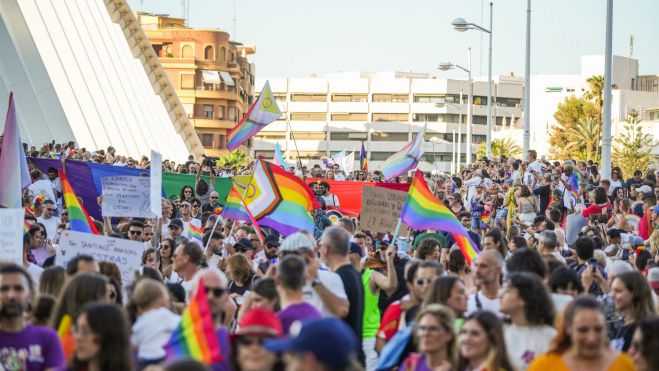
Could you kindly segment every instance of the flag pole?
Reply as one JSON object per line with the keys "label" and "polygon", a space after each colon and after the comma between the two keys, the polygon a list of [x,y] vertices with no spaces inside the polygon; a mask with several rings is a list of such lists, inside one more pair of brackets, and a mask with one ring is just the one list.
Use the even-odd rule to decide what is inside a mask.
{"label": "flag pole", "polygon": [[395,229],[393,238],[392,239],[392,243],[394,246],[395,248],[397,240],[402,224],[402,219],[400,218],[398,218],[397,224]]}
{"label": "flag pole", "polygon": [[[291,137],[293,140],[296,152],[297,153],[298,163],[300,167],[300,171],[302,171],[302,164],[301,159],[296,140],[294,136],[293,130],[291,125],[290,122],[288,115],[287,114],[286,120],[288,127],[289,128]],[[302,174],[303,176],[304,178],[304,174]]]}

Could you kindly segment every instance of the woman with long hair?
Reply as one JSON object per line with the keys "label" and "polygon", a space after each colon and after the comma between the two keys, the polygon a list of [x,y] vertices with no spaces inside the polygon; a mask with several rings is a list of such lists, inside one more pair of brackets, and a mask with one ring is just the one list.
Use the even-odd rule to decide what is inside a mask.
{"label": "woman with long hair", "polygon": [[231,297],[241,305],[247,291],[251,291],[252,282],[255,276],[251,263],[248,258],[240,254],[234,254],[227,260],[226,273],[230,280],[228,287],[228,291]]}
{"label": "woman with long hair", "polygon": [[517,211],[520,221],[526,225],[531,225],[536,217],[539,210],[538,202],[535,196],[534,196],[526,185],[521,185],[518,192],[519,192],[516,196]]}
{"label": "woman with long hair", "polygon": [[570,303],[562,313],[557,322],[557,336],[551,341],[549,351],[536,357],[530,365],[528,371],[563,370],[602,370],[631,371],[635,369],[632,360],[626,353],[615,353],[610,347],[606,338],[606,327],[605,314],[603,308],[595,298],[588,296],[583,296]]}
{"label": "woman with long hair", "polygon": [[[429,287],[422,305],[424,307],[433,304],[440,304],[452,309],[458,319],[462,318],[467,310],[468,293],[466,291],[463,281],[457,277],[453,276],[442,276],[434,279]],[[456,319],[458,326],[455,328],[459,328],[462,321]]]}
{"label": "woman with long hair", "polygon": [[624,183],[623,173],[620,167],[616,166],[611,169],[611,175],[609,191],[610,192],[609,196],[614,195],[614,191],[618,188],[622,188],[623,187],[625,182]]}
{"label": "woman with long hair", "polygon": [[245,300],[245,301],[241,307],[238,316],[239,321],[245,313],[254,308],[262,308],[274,312],[276,312],[280,310],[279,297],[275,283],[272,278],[261,278],[252,285],[252,292]]}
{"label": "woman with long hair", "polygon": [[659,352],[656,351],[659,349],[659,318],[646,319],[639,322],[633,337],[629,353],[633,360],[637,371],[646,371],[659,370]]}
{"label": "woman with long hair", "polygon": [[51,327],[57,330],[62,319],[66,315],[76,318],[79,314],[81,309],[85,304],[98,301],[105,301],[107,296],[107,287],[108,279],[102,275],[86,273],[78,273],[65,285],[59,297],[50,322]]}
{"label": "woman with long hair", "polygon": [[463,254],[455,244],[449,251],[447,260],[445,266],[448,275],[457,277],[461,279],[465,285],[465,289],[467,293],[471,292],[474,287],[473,277],[472,272],[470,267],[467,263],[465,258]]}
{"label": "woman with long hair", "polygon": [[76,344],[74,355],[70,362],[69,369],[73,371],[83,370],[88,371],[110,371],[123,370],[130,371],[134,369],[131,355],[129,326],[124,312],[121,307],[112,304],[102,303],[90,303],[82,308],[76,319],[73,333]]}
{"label": "woman with long hair", "polygon": [[510,274],[504,286],[499,311],[510,317],[512,323],[504,327],[504,334],[509,358],[517,370],[526,370],[529,364],[536,355],[547,351],[550,339],[556,335],[556,331],[552,326],[554,315],[554,308],[550,297],[541,279],[535,274],[523,272]]}
{"label": "woman with long hair", "polygon": [[456,370],[474,371],[478,370],[495,371],[503,370],[508,371],[513,371],[515,370],[508,358],[506,346],[503,334],[502,324],[495,314],[486,310],[475,312],[468,316],[460,332],[459,339],[459,349],[460,353]]}
{"label": "woman with long hair", "polygon": [[632,271],[619,274],[613,281],[611,287],[611,292],[616,312],[623,314],[623,324],[611,339],[611,348],[618,351],[627,351],[630,347],[633,335],[639,321],[655,316],[654,301],[652,297],[652,292],[644,276],[639,271]]}
{"label": "woman with long hair", "polygon": [[58,298],[65,284],[66,280],[66,272],[64,268],[60,266],[52,266],[47,268],[43,271],[39,281],[39,293],[42,294],[52,295],[53,297]]}
{"label": "woman with long hair", "polygon": [[446,370],[450,370],[454,368],[456,359],[456,335],[454,331],[454,316],[450,308],[436,304],[431,304],[420,310],[416,317],[414,331],[414,337],[417,344],[418,353],[413,353],[408,356],[401,365],[399,371]]}
{"label": "woman with long hair", "polygon": [[174,240],[170,239],[163,239],[161,243],[158,251],[159,255],[159,266],[158,268],[161,273],[166,281],[167,282],[172,279],[173,267],[173,254],[176,244]]}
{"label": "woman with long hair", "polygon": [[181,201],[185,201],[192,202],[193,198],[195,198],[195,192],[193,187],[188,185],[184,185],[181,189],[179,197]]}

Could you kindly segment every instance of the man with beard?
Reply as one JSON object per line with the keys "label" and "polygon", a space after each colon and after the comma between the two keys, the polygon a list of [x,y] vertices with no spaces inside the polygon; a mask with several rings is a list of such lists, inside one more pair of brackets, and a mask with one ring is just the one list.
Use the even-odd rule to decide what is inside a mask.
{"label": "man with beard", "polygon": [[264,249],[256,255],[255,261],[257,265],[256,273],[260,275],[264,275],[267,271],[270,265],[276,265],[278,262],[278,249],[280,245],[279,238],[280,240],[279,234],[270,234],[265,238],[264,245]]}
{"label": "man with beard", "polygon": [[64,357],[60,341],[56,332],[49,328],[30,325],[26,323],[25,314],[28,308],[33,291],[33,284],[30,275],[20,266],[13,264],[9,264],[0,267],[0,369],[7,370],[19,369],[28,371],[45,370],[58,368],[64,365]]}

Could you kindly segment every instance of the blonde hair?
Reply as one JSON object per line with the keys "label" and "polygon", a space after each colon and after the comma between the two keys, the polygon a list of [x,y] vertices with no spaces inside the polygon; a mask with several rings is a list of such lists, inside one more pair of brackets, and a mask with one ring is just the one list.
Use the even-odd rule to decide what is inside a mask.
{"label": "blonde hair", "polygon": [[165,296],[165,299],[168,294],[166,286],[158,281],[151,279],[142,279],[136,285],[131,297],[131,304],[135,306],[136,309],[143,310],[153,306],[155,304]]}

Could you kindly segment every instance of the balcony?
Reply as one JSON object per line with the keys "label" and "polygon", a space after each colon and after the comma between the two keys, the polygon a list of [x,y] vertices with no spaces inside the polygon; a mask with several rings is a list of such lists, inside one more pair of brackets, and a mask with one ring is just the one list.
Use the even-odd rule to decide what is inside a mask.
{"label": "balcony", "polygon": [[189,97],[207,99],[222,99],[242,102],[241,98],[237,91],[219,90],[207,89],[203,86],[199,86],[194,89],[181,89],[176,92],[182,97]]}
{"label": "balcony", "polygon": [[212,119],[205,117],[194,117],[189,120],[193,123],[195,128],[212,129],[229,129],[233,128],[236,124],[234,121],[228,120],[216,119]]}

